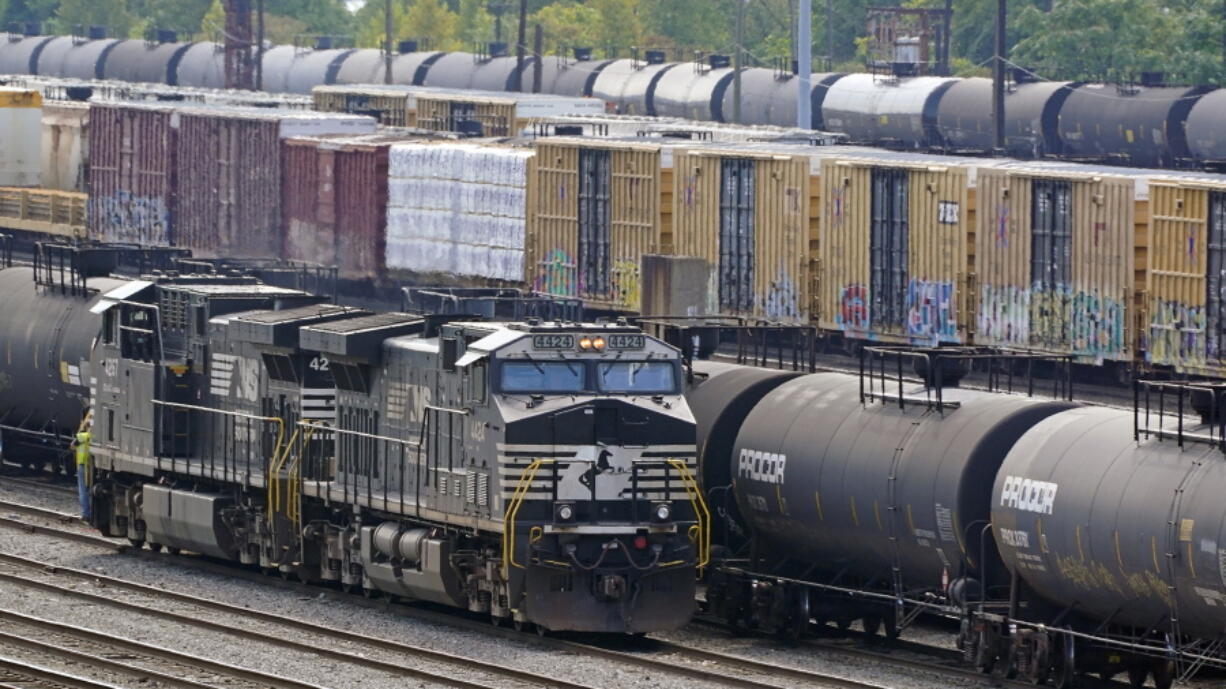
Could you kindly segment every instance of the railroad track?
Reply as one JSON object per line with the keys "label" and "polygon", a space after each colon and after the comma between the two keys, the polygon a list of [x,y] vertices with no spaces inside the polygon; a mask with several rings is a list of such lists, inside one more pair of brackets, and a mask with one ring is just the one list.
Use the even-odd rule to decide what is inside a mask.
{"label": "railroad track", "polygon": [[[633,647],[625,650],[626,643],[588,642],[549,636],[535,637],[448,612],[421,607],[402,606],[327,589],[325,595],[334,599],[457,628],[461,628],[633,666],[659,674],[683,677],[707,684],[746,689],[781,689],[781,677],[808,686],[838,689],[881,689],[876,685],[688,646],[658,639],[628,640]],[[0,553],[0,565],[25,571],[37,570],[75,580],[94,580],[109,587],[246,617],[336,639],[404,653],[433,654],[433,659],[462,663],[483,662],[390,641],[328,629],[312,623],[230,605],[193,596]],[[165,561],[191,565],[230,576],[236,576],[271,585],[318,594],[320,587],[263,576],[254,572],[195,558],[172,558],[133,548],[125,542],[6,516],[0,518],[0,525]],[[181,622],[214,628],[223,627],[217,623],[120,601],[34,579],[27,574],[0,571],[0,581],[43,589]],[[485,672],[501,672],[505,678],[540,686],[559,687],[584,687],[577,684],[483,663]],[[0,513],[14,512],[57,522],[76,520],[70,515],[42,508],[0,502]],[[270,643],[275,642],[253,632],[226,626],[219,630]],[[293,643],[277,638],[281,644]],[[320,652],[317,644],[311,649]]]}
{"label": "railroad track", "polygon": [[116,685],[86,678],[62,671],[31,663],[25,660],[19,660],[0,656],[0,689],[70,689],[123,689]]}
{"label": "railroad track", "polygon": [[215,661],[178,651],[96,632],[80,626],[71,626],[7,610],[0,610],[0,621],[4,622],[0,635],[0,647],[19,648],[43,658],[133,678],[142,683],[154,680],[163,686],[187,689],[322,689],[316,685]]}

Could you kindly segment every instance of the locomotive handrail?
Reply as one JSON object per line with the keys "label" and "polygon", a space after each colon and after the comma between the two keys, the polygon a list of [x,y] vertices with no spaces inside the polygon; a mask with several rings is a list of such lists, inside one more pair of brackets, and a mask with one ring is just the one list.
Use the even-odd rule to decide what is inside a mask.
{"label": "locomotive handrail", "polygon": [[537,458],[522,473],[518,482],[510,504],[507,508],[503,526],[502,542],[503,556],[503,574],[504,578],[508,577],[510,568],[515,567],[524,570],[524,566],[515,561],[513,549],[515,542],[515,525],[518,512],[535,477],[542,465],[547,463],[554,464],[557,460]]}
{"label": "locomotive handrail", "polygon": [[281,498],[280,494],[281,486],[280,474],[300,433],[301,428],[296,428],[284,447],[279,445],[274,451],[270,464],[266,483],[268,495],[269,517],[270,523],[276,512],[281,512]]}
{"label": "locomotive handrail", "polygon": [[271,417],[255,415],[246,413],[188,404],[154,399],[152,402],[154,406],[162,406],[182,410],[202,412],[209,414],[234,418],[240,418],[263,423],[272,423],[277,425],[277,436],[272,453],[274,458],[281,452],[285,442],[285,420],[279,417]]}
{"label": "locomotive handrail", "polygon": [[711,515],[696,479],[683,459],[672,458],[667,460],[681,475],[683,484],[695,512],[698,523],[698,531],[696,543],[698,554],[695,568],[702,569],[710,563],[711,537]]}

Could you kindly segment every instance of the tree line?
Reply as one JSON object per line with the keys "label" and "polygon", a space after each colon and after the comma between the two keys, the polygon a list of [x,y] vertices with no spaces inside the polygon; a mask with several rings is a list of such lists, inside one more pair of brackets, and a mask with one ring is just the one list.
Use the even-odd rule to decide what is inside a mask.
{"label": "tree line", "polygon": [[[1130,80],[1147,71],[1164,72],[1170,81],[1203,84],[1226,83],[1226,0],[1011,0],[1007,35],[1011,62],[1049,79]],[[541,25],[547,53],[564,53],[575,47],[592,47],[597,56],[626,57],[648,49],[665,49],[670,60],[685,60],[715,53],[730,54],[735,50],[738,3],[743,3],[742,43],[748,64],[768,66],[788,61],[793,53],[796,0],[528,0],[529,26]],[[70,32],[78,27],[105,25],[117,36],[142,37],[154,28],[175,29],[185,38],[218,39],[225,21],[220,0],[0,0],[0,15],[6,23],[42,22],[46,31]],[[471,50],[497,40],[514,46],[517,38],[519,0],[392,0],[396,39],[416,40],[436,50]],[[312,35],[349,36],[358,47],[379,47],[384,38],[384,0],[370,0],[352,12],[346,0],[266,0],[266,37],[277,44]],[[846,71],[864,68],[867,8],[901,4],[895,0],[814,0],[813,49],[815,69]],[[992,59],[996,0],[952,0],[951,65],[958,75],[988,75]],[[905,7],[941,8],[946,0],[901,0]]]}

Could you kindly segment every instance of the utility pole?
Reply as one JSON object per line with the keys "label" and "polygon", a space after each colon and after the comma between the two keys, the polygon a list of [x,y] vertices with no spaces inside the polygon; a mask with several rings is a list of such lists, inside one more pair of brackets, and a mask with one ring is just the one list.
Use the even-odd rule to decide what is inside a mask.
{"label": "utility pole", "polygon": [[743,52],[745,8],[746,0],[737,0],[737,7],[735,37],[733,96],[733,121],[739,124],[742,120],[742,86],[741,75],[744,64]]}
{"label": "utility pole", "polygon": [[994,146],[998,153],[1003,151],[1005,147],[1005,76],[1007,0],[998,0],[995,33],[995,48],[993,78],[993,100]]}
{"label": "utility pole", "polygon": [[265,0],[257,0],[257,58],[255,66],[255,86],[256,90],[263,90],[263,62],[265,51]]}
{"label": "utility pole", "polygon": [[393,41],[394,37],[393,24],[393,0],[385,0],[384,14],[385,32],[385,42],[384,65],[385,69],[384,80],[385,84],[393,84]]}
{"label": "utility pole", "polygon": [[813,119],[811,109],[811,95],[812,91],[811,80],[812,69],[811,60],[812,52],[811,43],[812,0],[799,0],[799,8],[797,22],[796,59],[798,67],[797,118],[797,127],[804,129],[809,129],[813,127]]}
{"label": "utility pole", "polygon": [[252,9],[251,0],[225,0],[223,7],[225,12],[224,51],[225,83],[227,88],[251,90],[254,86],[252,25]]}
{"label": "utility pole", "polygon": [[827,71],[833,70],[833,63],[835,58],[834,33],[834,15],[833,0],[826,0],[826,24],[825,28],[826,38],[826,48],[827,58],[825,67]]}
{"label": "utility pole", "polygon": [[950,61],[951,57],[950,53],[952,25],[952,14],[953,0],[945,0],[945,10],[943,18],[942,34],[941,57],[942,76],[947,76],[951,74]]}
{"label": "utility pole", "polygon": [[533,78],[532,93],[541,93],[543,75],[543,30],[540,24],[536,23],[534,29],[534,49]]}
{"label": "utility pole", "polygon": [[516,50],[516,91],[523,92],[523,74],[525,66],[527,12],[527,0],[520,0],[519,9],[518,36]]}

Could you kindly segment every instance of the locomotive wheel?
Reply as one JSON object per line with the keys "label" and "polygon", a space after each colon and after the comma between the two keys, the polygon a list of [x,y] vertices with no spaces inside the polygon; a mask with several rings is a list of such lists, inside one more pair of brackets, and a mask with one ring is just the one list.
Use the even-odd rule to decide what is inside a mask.
{"label": "locomotive wheel", "polygon": [[1129,666],[1127,671],[1129,682],[1129,686],[1135,689],[1139,689],[1144,686],[1149,673],[1148,666],[1141,664],[1134,664]]}
{"label": "locomotive wheel", "polygon": [[1155,662],[1152,668],[1152,672],[1154,683],[1156,689],[1170,689],[1175,679],[1175,667],[1173,662],[1165,660]]}

